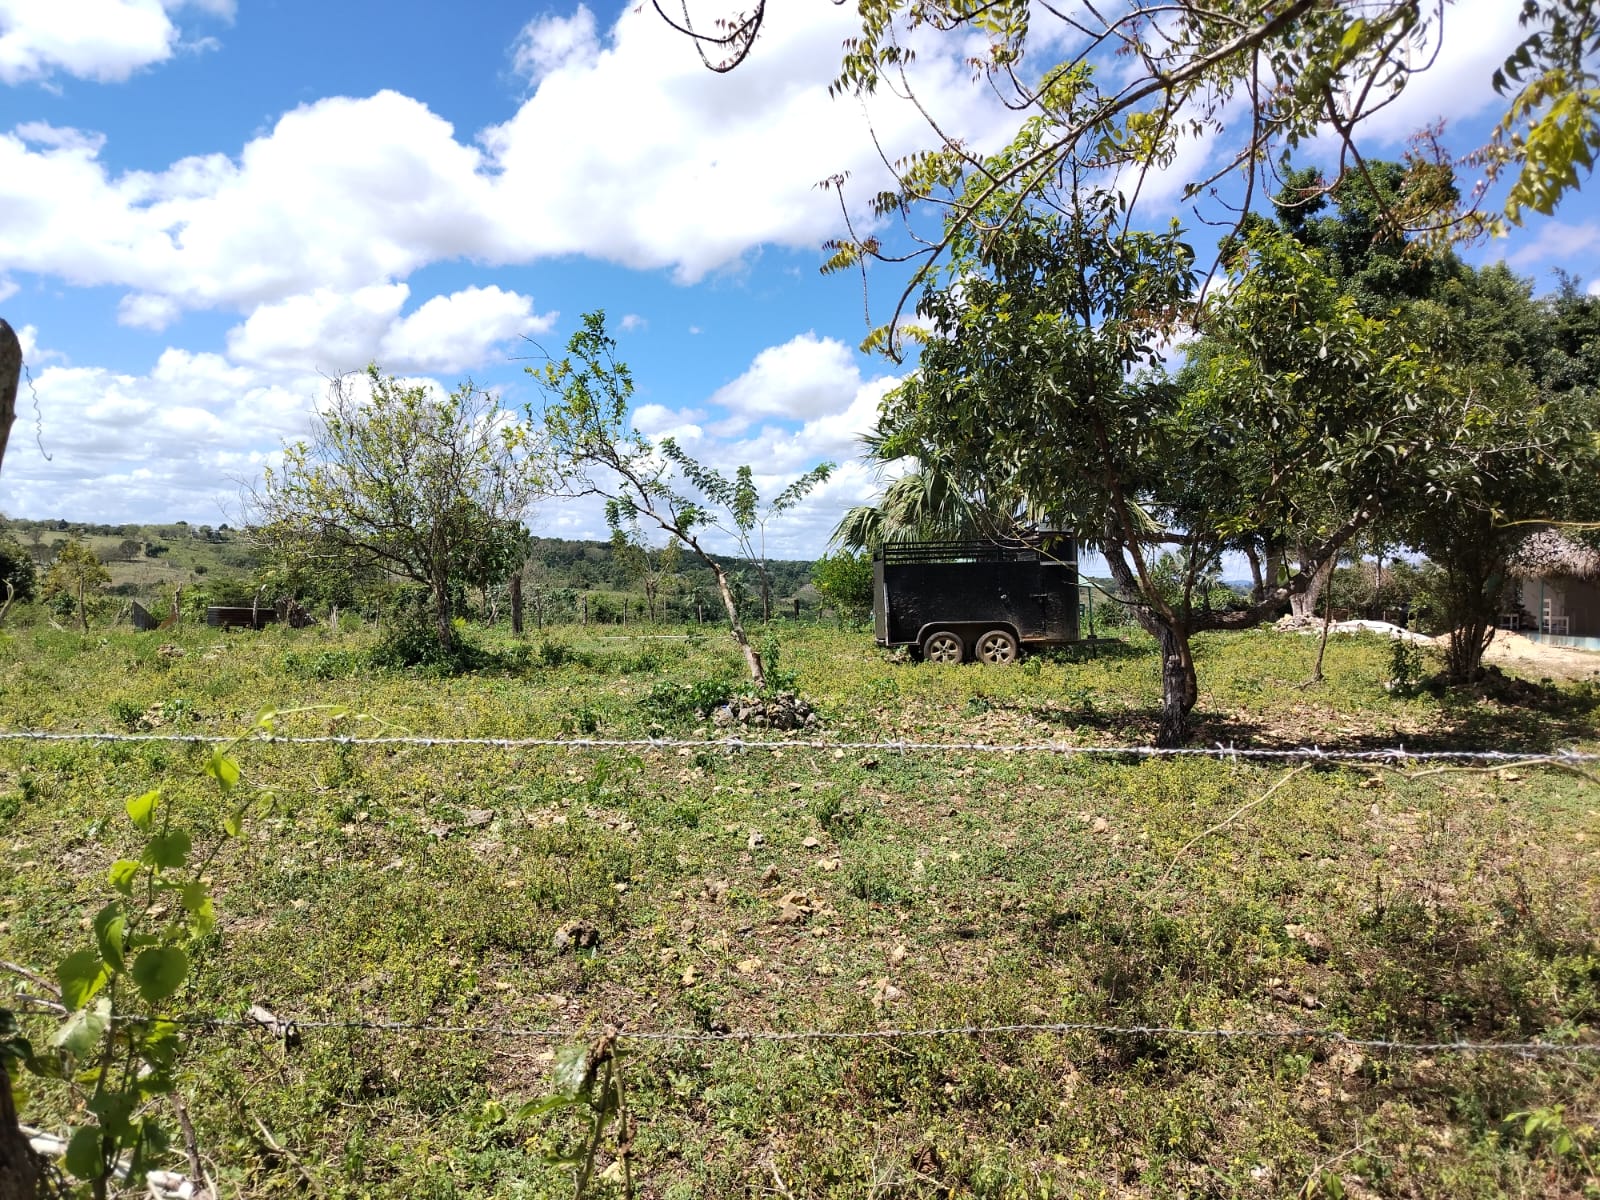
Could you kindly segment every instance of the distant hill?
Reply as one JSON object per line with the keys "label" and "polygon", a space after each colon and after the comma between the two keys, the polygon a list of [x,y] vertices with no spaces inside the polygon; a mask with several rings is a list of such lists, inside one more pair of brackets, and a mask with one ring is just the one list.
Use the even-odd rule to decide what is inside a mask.
{"label": "distant hill", "polygon": [[[246,532],[226,526],[193,525],[183,521],[159,524],[97,524],[59,520],[11,520],[0,523],[0,533],[16,539],[42,567],[52,561],[59,547],[75,534],[87,542],[111,573],[114,594],[147,602],[164,602],[175,587],[203,587],[218,602],[249,601],[259,563]],[[553,593],[595,594],[599,596],[642,595],[615,560],[610,543],[531,537],[526,586]],[[812,565],[810,560],[775,560],[768,563],[774,601],[789,605],[797,594],[807,604],[815,598],[809,587]],[[686,554],[678,591],[692,598],[697,589],[709,611],[717,606],[712,573]],[[760,595],[754,571],[741,560],[716,555],[718,562],[733,571],[744,570],[749,595]]]}

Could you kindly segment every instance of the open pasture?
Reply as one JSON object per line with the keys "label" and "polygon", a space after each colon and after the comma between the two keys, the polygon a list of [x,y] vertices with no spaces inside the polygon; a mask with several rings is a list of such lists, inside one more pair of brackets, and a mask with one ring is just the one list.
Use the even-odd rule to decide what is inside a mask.
{"label": "open pasture", "polygon": [[[1487,769],[959,750],[247,743],[237,752],[256,807],[209,865],[219,918],[175,1011],[231,1021],[192,1029],[180,1076],[201,1150],[228,1196],[568,1196],[583,1124],[575,1110],[523,1111],[555,1090],[562,1049],[618,1026],[634,1192],[642,1196],[1577,1196],[1595,1193],[1600,1057],[1382,1049],[1292,1033],[1307,1029],[1396,1042],[1596,1042],[1600,1002],[1600,783],[1584,768],[1526,764]],[[689,707],[740,670],[725,637],[605,641],[578,630],[487,646],[497,658],[455,678],[367,670],[363,634],[185,629],[167,635],[14,633],[0,663],[0,729],[230,736],[266,706],[343,705],[281,720],[281,734],[703,741],[728,736]],[[1389,644],[1364,637],[1330,643],[1325,684],[1304,689],[1315,641],[1263,631],[1199,639],[1198,746],[1593,751],[1600,696],[1589,684],[1494,689],[1502,697],[1385,695]],[[1036,660],[1002,669],[893,662],[863,634],[784,626],[777,665],[822,714],[821,739],[843,742],[1149,744],[1159,697],[1153,650],[1145,640],[1082,662]],[[182,741],[0,741],[0,957],[47,973],[109,896],[105,869],[137,844],[122,801],[157,785],[197,831],[221,823],[199,747]],[[74,1123],[60,1095],[33,1081],[24,1120],[55,1130]],[[592,1194],[622,1194],[615,1121],[594,1155]],[[253,1003],[301,1023],[291,1039],[236,1022]],[[776,1040],[761,1034],[923,1031],[941,1035]],[[1151,1029],[1256,1031],[1249,1037],[1185,1036]]]}

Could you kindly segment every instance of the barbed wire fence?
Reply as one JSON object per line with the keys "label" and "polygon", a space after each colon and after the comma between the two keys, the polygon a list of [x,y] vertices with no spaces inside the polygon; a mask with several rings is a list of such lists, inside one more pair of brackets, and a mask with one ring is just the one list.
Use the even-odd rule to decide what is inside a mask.
{"label": "barbed wire fence", "polygon": [[[763,752],[799,750],[915,754],[952,754],[1050,755],[1064,758],[1155,759],[1199,758],[1234,761],[1418,764],[1457,762],[1495,766],[1580,765],[1600,762],[1600,753],[1561,749],[1546,751],[1468,750],[1415,750],[1403,746],[1366,749],[1331,749],[1313,745],[1289,747],[1243,747],[1227,744],[1168,748],[1148,745],[1110,745],[1061,742],[936,742],[901,739],[854,740],[817,738],[570,738],[407,735],[362,736],[338,734],[304,735],[264,734],[249,737],[248,742],[261,745],[441,748],[599,750],[717,750]],[[237,738],[209,734],[100,731],[0,730],[0,742],[75,743],[184,743],[200,745],[230,745]]]}
{"label": "barbed wire fence", "polygon": [[[173,1021],[200,1034],[234,1030],[264,1032],[289,1049],[305,1034],[338,1031],[388,1035],[393,1040],[408,1036],[455,1036],[566,1044],[603,1036],[613,1043],[749,1046],[758,1043],[846,1046],[916,1040],[1034,1036],[1090,1036],[1103,1039],[1163,1039],[1230,1044],[1250,1042],[1265,1046],[1320,1045],[1383,1055],[1500,1055],[1526,1059],[1600,1059],[1600,1041],[1486,1041],[1466,1039],[1422,1041],[1359,1035],[1335,1027],[1128,1025],[1082,1021],[823,1029],[654,1029],[627,1025],[518,1025],[301,1016],[281,1017],[260,1003],[244,1013],[176,1016]],[[260,745],[521,750],[767,753],[805,750],[819,754],[872,753],[890,755],[1026,755],[1109,760],[1206,759],[1220,761],[1391,768],[1459,767],[1489,770],[1551,766],[1600,783],[1586,766],[1600,762],[1600,753],[1565,748],[1540,752],[1480,749],[1418,750],[1399,746],[1364,749],[1325,748],[1315,745],[1284,747],[1104,745],[1061,742],[918,741],[906,739],[836,739],[809,737],[644,738],[437,736],[261,733],[248,740]],[[226,745],[237,740],[220,734],[0,729],[0,743],[144,743]],[[202,1194],[195,1182],[173,1172],[152,1175],[151,1196],[184,1198]],[[15,997],[25,1012],[63,1014],[64,1007],[45,998],[18,992]],[[29,1129],[36,1150],[58,1156],[66,1144],[52,1134]],[[116,1014],[112,1022],[145,1020],[137,1015]],[[41,984],[32,972],[12,970]]]}
{"label": "barbed wire fence", "polygon": [[[261,1005],[253,1005],[245,1014],[163,1016],[162,1020],[207,1033],[235,1029],[267,1032],[273,1039],[294,1045],[307,1032],[341,1031],[414,1035],[489,1037],[523,1041],[565,1042],[587,1040],[603,1033],[619,1041],[736,1045],[756,1043],[847,1043],[1036,1035],[1088,1035],[1105,1038],[1165,1038],[1220,1042],[1256,1041],[1268,1044],[1313,1043],[1373,1051],[1413,1054],[1506,1054],[1518,1056],[1600,1056],[1600,1042],[1443,1040],[1419,1041],[1358,1035],[1336,1028],[1315,1026],[1203,1027],[1164,1025],[1121,1025],[1103,1022],[1037,1022],[844,1029],[743,1029],[709,1030],[635,1028],[624,1022],[599,1025],[533,1025],[389,1020],[369,1018],[282,1017]],[[60,1015],[66,1010],[54,1002],[21,993],[18,998],[28,1011]],[[151,1020],[135,1014],[113,1014],[109,1021],[125,1023]]]}

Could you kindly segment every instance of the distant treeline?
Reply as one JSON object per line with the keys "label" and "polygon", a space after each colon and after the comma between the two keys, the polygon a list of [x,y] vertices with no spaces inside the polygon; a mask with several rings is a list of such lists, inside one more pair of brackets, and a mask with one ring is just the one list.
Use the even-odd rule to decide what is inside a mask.
{"label": "distant treeline", "polygon": [[[111,572],[110,597],[134,598],[153,603],[168,601],[175,585],[185,587],[186,606],[204,603],[248,603],[263,584],[262,566],[247,530],[185,522],[141,524],[10,519],[0,522],[0,538],[17,545],[44,571],[71,537],[84,541]],[[550,619],[619,619],[624,596],[631,611],[645,612],[642,588],[607,542],[531,537],[523,578],[530,609],[537,604]],[[716,619],[721,611],[711,571],[687,555],[659,598],[676,619],[693,619],[699,607],[708,619]],[[766,563],[774,612],[791,613],[797,596],[807,608],[816,604],[811,561],[776,560]],[[742,600],[759,611],[761,585],[758,570],[740,557],[714,556],[731,574]],[[361,607],[380,604],[384,584]],[[468,608],[481,607],[482,597],[464,596]]]}

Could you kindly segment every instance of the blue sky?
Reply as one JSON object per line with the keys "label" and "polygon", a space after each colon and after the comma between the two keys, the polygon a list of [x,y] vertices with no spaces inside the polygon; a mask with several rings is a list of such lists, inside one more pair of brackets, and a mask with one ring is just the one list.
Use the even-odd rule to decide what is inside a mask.
{"label": "blue sky", "polygon": [[[328,374],[376,361],[395,373],[452,383],[467,374],[518,404],[535,396],[515,357],[561,346],[586,309],[606,308],[639,384],[638,423],[649,432],[672,431],[704,459],[727,468],[749,461],[770,486],[828,458],[845,466],[812,501],[769,531],[775,553],[811,557],[842,510],[874,489],[855,444],[898,368],[856,350],[865,330],[859,277],[818,275],[822,242],[843,232],[836,199],[813,185],[837,171],[850,171],[854,196],[868,196],[882,177],[870,131],[895,155],[929,144],[920,116],[888,96],[870,106],[825,95],[852,13],[821,0],[775,3],[767,34],[739,73],[716,76],[648,9],[301,0],[0,0],[0,313],[22,331],[43,426],[38,438],[27,386],[0,484],[0,512],[105,521],[237,519],[237,480],[255,478],[283,439],[303,434]],[[1479,145],[1495,108],[1488,77],[1515,39],[1515,0],[1462,0],[1448,8],[1443,54],[1371,131],[1369,151],[1397,156],[1408,133],[1443,116],[1452,152]],[[1580,193],[1555,218],[1467,256],[1479,262],[1503,257],[1546,287],[1555,266],[1600,279],[1600,223]],[[928,46],[918,67],[917,89],[931,110],[984,146],[1007,125],[971,86],[950,47]],[[1185,147],[1174,170],[1142,194],[1152,221],[1172,214],[1179,187],[1227,146],[1216,139]],[[554,536],[604,536],[597,507],[547,504],[534,515],[535,530]],[[899,293],[891,271],[873,278],[875,316]]]}

